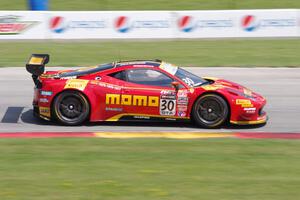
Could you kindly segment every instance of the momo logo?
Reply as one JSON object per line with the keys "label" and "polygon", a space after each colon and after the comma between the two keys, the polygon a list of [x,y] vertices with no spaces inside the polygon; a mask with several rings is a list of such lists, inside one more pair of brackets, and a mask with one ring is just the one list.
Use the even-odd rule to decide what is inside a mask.
{"label": "momo logo", "polygon": [[25,31],[38,22],[30,21],[23,21],[21,20],[21,16],[9,15],[5,15],[7,16],[0,16],[0,35],[10,35],[19,34]]}
{"label": "momo logo", "polygon": [[179,29],[183,32],[189,32],[193,31],[196,26],[192,17],[190,16],[183,16],[181,17],[180,17],[178,21],[178,25]]}
{"label": "momo logo", "polygon": [[137,106],[143,106],[158,107],[159,105],[159,97],[155,96],[151,96],[133,95],[128,95],[110,94],[106,94],[106,104],[110,104],[111,105],[113,104],[118,105]]}
{"label": "momo logo", "polygon": [[67,26],[63,17],[59,16],[57,16],[53,17],[50,21],[50,25],[49,23],[50,29],[50,30],[54,31],[52,32],[60,33],[64,32],[66,30]]}
{"label": "momo logo", "polygon": [[250,32],[255,31],[259,26],[260,25],[258,20],[256,20],[255,16],[251,15],[246,15],[248,16],[244,16],[242,19],[241,25],[244,30]]}
{"label": "momo logo", "polygon": [[115,21],[115,25],[114,23],[115,29],[119,32],[124,33],[128,32],[131,29],[129,21],[129,18],[125,16],[119,16]]}

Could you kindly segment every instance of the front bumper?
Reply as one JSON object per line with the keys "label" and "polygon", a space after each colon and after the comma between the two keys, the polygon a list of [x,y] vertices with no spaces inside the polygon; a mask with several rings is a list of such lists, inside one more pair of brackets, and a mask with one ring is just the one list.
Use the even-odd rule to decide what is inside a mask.
{"label": "front bumper", "polygon": [[266,104],[266,99],[256,94],[256,98],[249,99],[245,98],[243,99],[239,98],[234,100],[232,106],[230,123],[240,125],[248,125],[263,124],[267,122],[268,118],[268,117],[265,111],[263,110]]}
{"label": "front bumper", "polygon": [[268,117],[265,113],[265,115],[258,117],[258,119],[256,120],[242,121],[238,121],[230,120],[230,123],[238,125],[250,125],[263,124],[267,122],[268,118]]}

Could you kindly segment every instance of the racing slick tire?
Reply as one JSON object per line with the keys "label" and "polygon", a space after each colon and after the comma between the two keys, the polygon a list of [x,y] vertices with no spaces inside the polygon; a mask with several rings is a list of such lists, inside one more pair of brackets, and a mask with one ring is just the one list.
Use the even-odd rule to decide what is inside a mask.
{"label": "racing slick tire", "polygon": [[197,99],[193,106],[191,116],[193,120],[198,126],[206,128],[217,128],[224,124],[227,120],[229,115],[229,107],[225,99],[220,96],[216,94],[205,94]]}
{"label": "racing slick tire", "polygon": [[55,99],[52,106],[53,115],[58,122],[64,125],[75,126],[75,125],[79,125],[86,121],[89,115],[90,110],[90,106],[88,101],[85,96],[81,93],[76,91],[65,91],[61,93],[55,98]]}

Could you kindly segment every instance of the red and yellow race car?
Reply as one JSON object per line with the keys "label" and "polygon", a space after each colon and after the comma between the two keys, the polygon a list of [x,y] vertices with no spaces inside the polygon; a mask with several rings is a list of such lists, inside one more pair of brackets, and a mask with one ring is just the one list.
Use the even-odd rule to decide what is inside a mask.
{"label": "red and yellow race car", "polygon": [[198,126],[206,128],[216,128],[227,122],[244,125],[266,123],[267,116],[263,109],[266,103],[266,99],[260,95],[238,84],[223,79],[199,77],[178,66],[158,60],[139,60],[114,62],[87,68],[44,72],[45,66],[49,61],[49,54],[33,54],[26,65],[27,71],[31,73],[35,84],[33,106],[35,115],[47,120],[55,120],[65,125],[78,125],[88,120],[92,122],[99,121],[142,120],[193,120]]}

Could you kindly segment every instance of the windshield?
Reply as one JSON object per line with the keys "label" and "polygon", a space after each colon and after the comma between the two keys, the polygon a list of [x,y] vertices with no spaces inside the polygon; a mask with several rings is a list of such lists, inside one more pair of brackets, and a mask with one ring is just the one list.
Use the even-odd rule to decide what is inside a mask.
{"label": "windshield", "polygon": [[172,64],[164,62],[163,61],[159,67],[164,70],[173,75],[177,77],[186,83],[188,86],[193,87],[199,86],[208,82],[208,81],[185,70],[184,69]]}
{"label": "windshield", "polygon": [[207,82],[206,80],[187,71],[179,67],[178,68],[175,74],[174,75],[186,83],[188,86],[193,87],[201,85]]}

